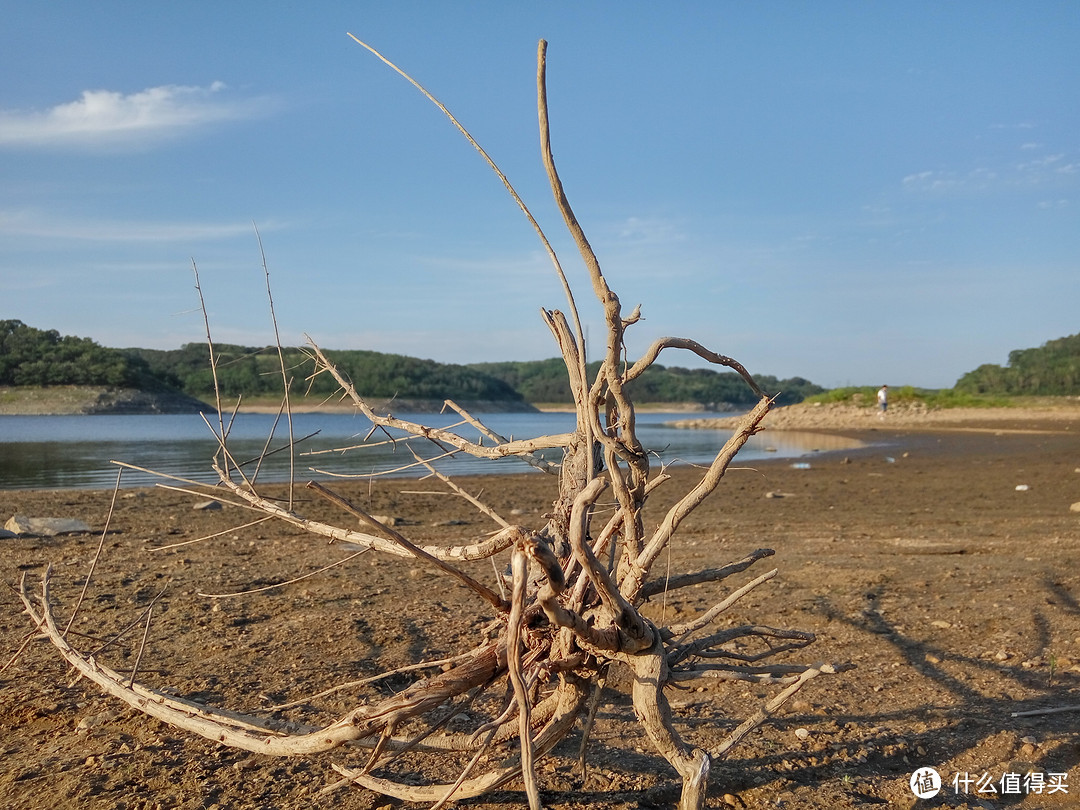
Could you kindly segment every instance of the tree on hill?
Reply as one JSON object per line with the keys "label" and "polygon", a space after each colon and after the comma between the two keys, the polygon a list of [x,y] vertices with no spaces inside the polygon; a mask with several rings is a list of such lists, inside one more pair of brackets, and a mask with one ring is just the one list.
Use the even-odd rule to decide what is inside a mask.
{"label": "tree on hill", "polygon": [[966,374],[956,383],[955,390],[960,393],[1055,396],[1080,394],[1080,334],[1049,341],[1040,347],[1015,350],[1010,352],[1007,366],[985,364]]}
{"label": "tree on hill", "polygon": [[[475,369],[400,355],[358,350],[330,352],[342,373],[348,376],[358,390],[375,399],[399,398],[436,400],[455,399],[521,403],[522,396],[505,382]],[[257,348],[226,344],[214,344],[219,390],[226,397],[280,394],[281,374],[277,347]],[[176,350],[129,349],[128,353],[143,359],[159,375],[192,396],[209,397],[214,392],[214,376],[209,367],[209,351],[205,344],[188,344]],[[315,366],[308,354],[297,348],[283,349],[294,395],[308,392],[316,396],[333,396],[338,385],[324,375],[314,376]]]}
{"label": "tree on hill", "polygon": [[18,320],[2,320],[0,324],[0,384],[19,386],[84,385],[151,388],[160,386],[160,381],[155,380],[146,363],[119,351],[101,346],[89,338],[63,336],[56,330],[42,330],[31,327]]}

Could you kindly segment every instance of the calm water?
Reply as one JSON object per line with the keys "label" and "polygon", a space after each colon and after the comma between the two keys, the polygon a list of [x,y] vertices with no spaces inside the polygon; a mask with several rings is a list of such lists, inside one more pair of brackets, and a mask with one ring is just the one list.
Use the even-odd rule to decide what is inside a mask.
{"label": "calm water", "polygon": [[[172,476],[206,482],[217,481],[210,464],[218,446],[209,427],[199,415],[98,415],[90,416],[0,416],[0,489],[33,488],[111,488],[117,479],[118,461]],[[422,469],[397,469],[414,461],[405,443],[390,444],[380,431],[372,435],[368,444],[383,440],[381,445],[334,453],[362,442],[371,426],[361,415],[307,413],[293,416],[293,436],[300,440],[294,460],[297,479],[392,472],[396,476],[419,476],[427,473]],[[663,424],[687,414],[648,413],[639,415],[639,437],[648,450],[656,452],[664,462],[708,463],[729,436],[731,431],[674,429]],[[573,430],[573,414],[543,413],[539,414],[483,414],[484,423],[506,437],[529,438]],[[229,449],[238,463],[259,457],[273,429],[274,416],[265,414],[239,414],[229,432]],[[796,457],[821,447],[820,438],[784,440],[778,435],[754,436],[740,454],[740,460],[778,456]],[[532,469],[517,458],[491,462],[460,455],[437,463],[439,470],[450,475],[523,472]],[[289,452],[277,452],[261,464],[259,481],[289,480]],[[122,486],[145,486],[160,482],[161,478],[125,468]],[[398,416],[442,427],[456,422],[456,416],[427,414],[411,416]],[[287,444],[288,428],[282,419],[268,447],[279,449]],[[427,458],[442,452],[430,442],[411,441],[410,445]],[[466,439],[477,440],[477,431],[467,425],[453,429]],[[243,467],[249,475],[255,472],[254,462]]]}

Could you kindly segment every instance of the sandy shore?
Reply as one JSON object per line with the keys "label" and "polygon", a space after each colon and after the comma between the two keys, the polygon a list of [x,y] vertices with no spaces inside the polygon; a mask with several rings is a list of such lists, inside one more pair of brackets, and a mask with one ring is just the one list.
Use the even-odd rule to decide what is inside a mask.
{"label": "sandy shore", "polygon": [[[851,662],[857,670],[809,684],[789,707],[712,768],[709,807],[723,808],[725,793],[746,810],[917,807],[907,782],[916,766],[935,766],[947,784],[935,807],[1066,808],[1080,805],[1080,433],[1070,414],[1017,414],[915,415],[917,430],[891,412],[886,423],[824,407],[804,416],[785,408],[769,417],[772,428],[827,429],[862,439],[864,447],[816,454],[802,470],[783,458],[733,465],[719,489],[681,530],[669,557],[673,573],[721,564],[762,546],[774,549],[778,577],[739,603],[722,624],[758,623],[813,631],[818,641],[794,660]],[[241,509],[194,511],[188,495],[160,488],[123,493],[74,636],[84,650],[135,621],[165,585],[139,671],[150,683],[214,705],[265,715],[269,706],[419,658],[434,659],[471,645],[484,610],[470,594],[417,563],[367,556],[281,588],[219,601],[197,595],[263,587],[309,573],[345,556],[345,552],[275,523],[240,528],[252,518]],[[331,762],[361,763],[361,753],[280,760],[219,747],[140,716],[71,677],[51,647],[34,642],[0,678],[0,806],[7,808],[336,808],[366,810],[402,806],[357,787],[321,794],[336,778]],[[606,691],[589,746],[589,773],[583,783],[573,768],[581,735],[575,731],[540,775],[545,806],[558,809],[672,807],[679,781],[634,723],[625,677],[615,674]],[[340,487],[372,512],[397,517],[399,530],[423,542],[458,543],[483,535],[493,524],[431,481],[379,481]],[[47,563],[54,566],[54,597],[62,618],[70,614],[99,540],[96,534],[3,540],[2,578],[37,582]],[[776,690],[703,681],[671,695],[680,729],[693,744],[709,747]],[[493,508],[528,527],[542,525],[555,482],[538,475],[480,477],[467,481]],[[0,520],[16,513],[78,517],[100,531],[109,510],[110,493],[0,491]],[[1069,793],[1015,794],[1003,799],[959,792],[948,782],[961,774],[998,780],[1011,773],[1061,774]],[[722,587],[694,587],[655,600],[648,609],[657,620],[689,620],[745,580]],[[13,589],[0,589],[0,666],[17,650],[29,628]],[[656,493],[646,520],[654,524],[701,473],[682,467]],[[349,693],[279,715],[311,721],[338,717],[358,695]],[[117,669],[133,665],[142,627],[100,656]],[[524,795],[515,786],[464,807],[505,810],[522,806]],[[214,539],[161,551],[152,549],[210,536]],[[490,578],[490,564],[473,574]]]}
{"label": "sandy shore", "polygon": [[[801,404],[777,408],[768,414],[763,424],[766,430],[810,430],[833,431],[915,429],[924,430],[956,429],[979,430],[1061,430],[1080,429],[1080,398],[1069,400],[1063,398],[1052,406],[1040,407],[976,408],[931,409],[924,406],[893,406],[883,415],[875,408],[836,403]],[[734,427],[738,419],[700,418],[675,421],[676,426],[690,428],[709,428]]]}

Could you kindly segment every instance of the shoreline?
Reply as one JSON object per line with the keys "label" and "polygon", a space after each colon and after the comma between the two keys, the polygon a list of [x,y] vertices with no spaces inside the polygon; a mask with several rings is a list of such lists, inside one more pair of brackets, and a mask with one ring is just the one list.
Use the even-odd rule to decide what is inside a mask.
{"label": "shoreline", "polygon": [[[659,576],[716,567],[762,547],[775,549],[776,578],[747,596],[727,614],[734,625],[760,623],[813,632],[818,640],[790,660],[856,663],[855,672],[812,681],[788,707],[713,766],[714,780],[751,810],[786,806],[817,810],[866,804],[910,807],[909,777],[915,764],[934,766],[943,774],[1027,770],[1066,772],[1076,788],[1076,714],[1011,715],[1080,702],[1080,510],[1080,432],[1060,420],[1025,423],[1046,433],[918,425],[819,430],[871,440],[869,447],[815,454],[808,469],[778,457],[733,463],[717,490],[680,528]],[[140,667],[153,686],[228,709],[251,711],[254,693],[273,695],[275,701],[302,699],[368,671],[457,654],[474,642],[482,611],[470,590],[447,582],[422,562],[368,554],[335,568],[350,552],[277,522],[253,525],[242,507],[193,509],[206,496],[153,487],[122,492],[110,517],[110,491],[0,490],[0,514],[59,515],[85,521],[93,530],[83,535],[5,538],[4,579],[37,578],[53,564],[53,596],[64,608],[76,604],[91,563],[97,568],[76,629],[105,636],[133,624],[168,577]],[[110,805],[134,793],[164,805],[177,790],[194,797],[212,779],[220,806],[248,807],[255,789],[266,806],[367,810],[386,802],[357,787],[324,796],[319,791],[339,778],[326,758],[282,760],[226,749],[127,712],[85,680],[68,683],[52,647],[34,643],[0,679],[0,728],[4,728],[6,767],[0,775],[0,805],[38,808],[58,796],[73,797],[63,806]],[[624,678],[608,681],[589,752],[590,770],[603,778],[582,786],[571,780],[545,783],[545,807],[564,810],[595,804],[600,791],[609,810],[631,810],[658,796],[678,797],[678,777],[640,735]],[[432,480],[383,479],[334,483],[334,489],[374,514],[390,516],[411,540],[452,547],[486,536],[496,524]],[[702,681],[673,695],[676,719],[690,744],[709,748],[757,704],[745,685]],[[466,485],[499,515],[532,530],[543,526],[558,483],[552,476],[523,474],[471,476]],[[716,587],[696,586],[653,599],[645,608],[652,621],[691,621],[747,580],[744,574]],[[644,520],[657,526],[673,503],[700,480],[702,470],[682,464],[653,492]],[[0,643],[14,653],[30,629],[14,589],[0,590]],[[473,801],[477,810],[516,810],[524,801],[518,786]],[[100,657],[115,668],[133,667],[140,633]],[[346,525],[350,518],[318,498],[297,506],[306,515]],[[297,709],[296,721],[339,716],[352,703]],[[576,765],[576,744],[570,754],[554,753],[553,781]],[[215,602],[199,596],[277,584],[281,587]],[[477,563],[466,570],[491,583],[491,566]],[[105,525],[110,531],[99,561],[94,554]],[[284,493],[286,484],[267,485],[266,494]]]}
{"label": "shoreline", "polygon": [[[1021,406],[1015,407],[931,409],[921,405],[890,407],[884,416],[880,416],[876,408],[856,406],[842,403],[802,403],[773,409],[762,422],[762,431],[809,431],[828,432],[918,430],[923,431],[1048,432],[1066,432],[1080,429],[1080,401],[1066,400],[1051,406]],[[738,423],[739,417],[723,417],[680,420],[669,424],[675,427],[687,429],[701,429],[734,428]]]}

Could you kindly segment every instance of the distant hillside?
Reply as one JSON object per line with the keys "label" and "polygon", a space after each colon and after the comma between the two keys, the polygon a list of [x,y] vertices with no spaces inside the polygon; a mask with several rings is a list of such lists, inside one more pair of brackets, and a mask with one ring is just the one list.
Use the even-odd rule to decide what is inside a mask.
{"label": "distant hillside", "polygon": [[[446,364],[400,355],[358,350],[325,350],[326,355],[353,384],[361,395],[372,400],[430,400],[481,401],[505,403],[510,410],[526,405],[522,396],[502,380],[465,366]],[[214,352],[217,362],[217,380],[224,398],[279,395],[282,390],[281,366],[276,346],[257,348],[215,343]],[[188,344],[177,350],[126,349],[125,353],[142,361],[159,377],[190,395],[205,398],[214,396],[214,377],[210,367],[208,347],[203,344]],[[339,390],[336,382],[328,373],[313,377],[315,364],[308,353],[298,348],[284,348],[285,367],[292,381],[291,389],[297,396],[309,392],[312,397],[331,397]]]}
{"label": "distant hillside", "polygon": [[[104,348],[88,338],[63,336],[55,330],[39,330],[16,320],[0,321],[0,386],[41,389],[20,399],[13,391],[6,394],[10,407],[20,407],[16,402],[44,404],[50,387],[59,398],[61,386],[97,387],[111,391],[100,400],[96,392],[83,391],[78,395],[92,398],[94,410],[111,407],[132,409],[149,400],[117,396],[118,391],[150,392],[159,395],[154,401],[179,406],[181,394],[208,402],[214,399],[214,377],[206,344],[189,344],[174,350]],[[395,401],[397,409],[436,407],[448,398],[473,409],[530,410],[530,403],[572,403],[566,372],[561,360],[454,365],[400,355],[358,350],[325,352],[362,395],[373,402]],[[728,410],[753,404],[756,396],[735,372],[653,366],[627,387],[630,394],[640,403],[694,403],[707,410]],[[217,382],[225,400],[281,397],[282,381],[277,348],[216,344]],[[294,397],[308,395],[308,401],[334,398],[338,384],[327,374],[314,375],[314,362],[306,351],[296,347],[282,350]],[[756,381],[769,393],[779,392],[780,405],[798,402],[825,389],[801,378],[781,380],[771,376],[759,376]],[[592,363],[589,372],[596,373],[599,363]]]}
{"label": "distant hillside", "polygon": [[0,324],[0,386],[50,386],[59,385],[104,386],[157,390],[163,388],[164,382],[157,378],[144,361],[117,350],[103,347],[90,339],[61,335],[57,330],[42,330],[31,327],[18,320],[2,320]]}
{"label": "distant hillside", "polygon": [[[49,408],[49,389],[69,412],[87,412],[105,409],[132,410],[152,400],[116,393],[122,390],[157,393],[152,403],[185,401],[172,395],[182,394],[208,402],[214,398],[214,380],[206,344],[189,344],[175,350],[117,349],[103,347],[90,339],[62,335],[56,330],[40,330],[17,320],[0,321],[0,386],[28,389],[23,397],[10,390],[4,394],[9,407]],[[363,395],[374,400],[395,400],[415,408],[439,404],[448,397],[464,404],[495,403],[503,410],[531,409],[518,392],[504,382],[471,368],[398,355],[364,351],[330,351],[326,352]],[[283,389],[277,347],[256,348],[222,344],[215,346],[217,377],[224,398],[278,396]],[[294,394],[309,392],[315,397],[332,397],[338,386],[328,374],[312,377],[315,365],[309,355],[297,347],[283,350]],[[62,386],[88,390],[60,391]],[[158,404],[146,405],[151,410],[159,409]]]}
{"label": "distant hillside", "polygon": [[[719,372],[712,369],[690,369],[654,365],[626,387],[636,401],[646,403],[695,403],[709,410],[728,410],[756,403],[757,397],[736,372]],[[567,403],[573,400],[562,360],[553,358],[541,361],[488,363],[472,364],[473,368],[503,380],[522,394],[527,401],[535,403]],[[781,380],[769,375],[755,376],[760,388],[770,393],[779,392],[778,403],[784,405],[799,402],[807,397],[825,391],[822,387],[799,377]],[[599,366],[599,361],[589,365],[589,373],[594,375]]]}
{"label": "distant hillside", "polygon": [[1010,352],[1007,366],[985,364],[966,374],[958,380],[954,390],[960,393],[981,394],[1051,396],[1080,395],[1080,334],[1049,341],[1038,348],[1021,349]]}

